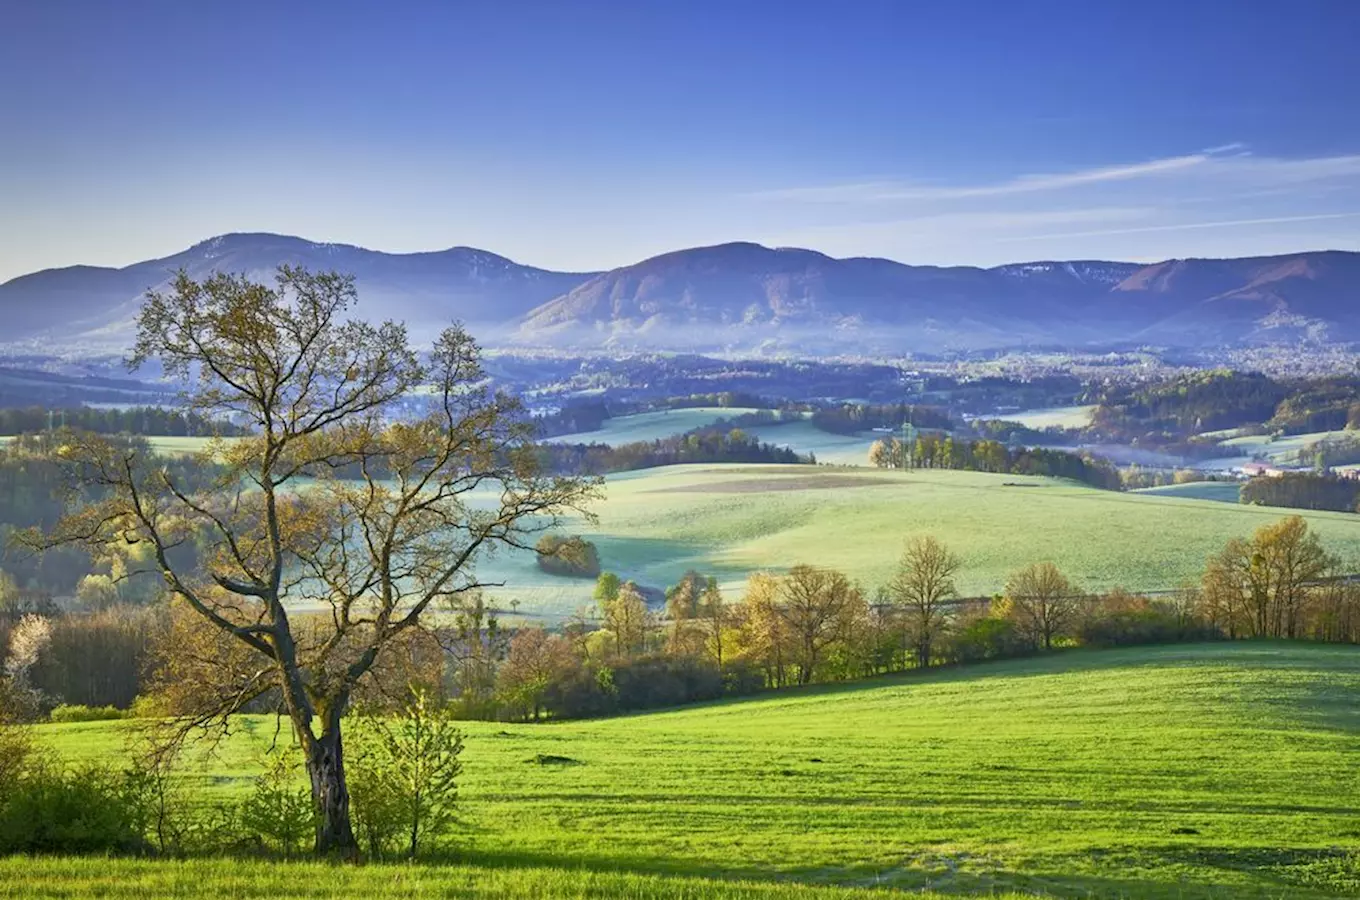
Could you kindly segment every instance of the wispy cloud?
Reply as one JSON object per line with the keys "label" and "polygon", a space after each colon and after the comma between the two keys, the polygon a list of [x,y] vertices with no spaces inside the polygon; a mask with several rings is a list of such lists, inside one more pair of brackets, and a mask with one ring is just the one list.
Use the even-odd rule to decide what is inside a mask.
{"label": "wispy cloud", "polygon": [[1133,163],[1102,166],[1055,173],[1023,174],[998,182],[946,185],[907,181],[881,181],[787,188],[756,192],[747,196],[758,200],[852,205],[877,204],[910,201],[948,201],[1038,193],[1146,180],[1208,182],[1223,180],[1262,186],[1288,185],[1360,175],[1360,155],[1289,159],[1252,156],[1241,143],[1229,143],[1190,154]]}
{"label": "wispy cloud", "polygon": [[1360,211],[1332,213],[1184,223],[1179,223],[1108,229],[1057,233],[1029,234],[999,239],[1004,242],[1015,242],[1035,240],[1121,235],[1156,232],[1226,228],[1305,222],[1352,218],[1360,217]]}

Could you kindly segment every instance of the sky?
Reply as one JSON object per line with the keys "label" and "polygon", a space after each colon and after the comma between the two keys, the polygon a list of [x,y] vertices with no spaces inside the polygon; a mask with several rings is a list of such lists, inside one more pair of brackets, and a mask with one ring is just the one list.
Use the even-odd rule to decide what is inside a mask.
{"label": "sky", "polygon": [[1122,259],[1257,255],[1323,248],[1360,250],[1360,1],[1062,2],[761,2],[757,0],[317,3],[0,1],[0,281],[39,269],[77,264],[120,266],[168,255],[221,232],[270,231],[397,252],[476,246],[537,266],[576,271],[609,268],[682,247],[738,240],[817,249],[835,256],[882,256],[913,264],[986,265],[1037,259]]}

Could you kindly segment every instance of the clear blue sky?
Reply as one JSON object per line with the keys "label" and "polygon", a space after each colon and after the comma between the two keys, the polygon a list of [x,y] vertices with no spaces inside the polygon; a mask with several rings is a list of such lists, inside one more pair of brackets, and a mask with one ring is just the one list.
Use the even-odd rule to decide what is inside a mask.
{"label": "clear blue sky", "polygon": [[123,265],[229,231],[269,230],[402,252],[474,244],[537,265],[573,269],[609,267],[682,246],[741,239],[808,246],[837,255],[881,255],[912,263],[977,264],[1055,257],[1156,258],[1360,247],[1360,1],[1116,2],[672,2],[296,3],[14,1],[0,9],[0,280],[43,267],[82,263]]}

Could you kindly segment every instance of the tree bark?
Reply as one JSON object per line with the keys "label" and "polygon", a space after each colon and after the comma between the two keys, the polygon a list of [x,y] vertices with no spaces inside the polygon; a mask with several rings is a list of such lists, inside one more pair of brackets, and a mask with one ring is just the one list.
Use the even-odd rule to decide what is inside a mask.
{"label": "tree bark", "polygon": [[351,821],[349,796],[344,771],[343,748],[340,730],[337,724],[312,741],[307,750],[307,766],[317,817],[315,848],[318,854],[335,855],[350,859],[358,858],[358,847]]}

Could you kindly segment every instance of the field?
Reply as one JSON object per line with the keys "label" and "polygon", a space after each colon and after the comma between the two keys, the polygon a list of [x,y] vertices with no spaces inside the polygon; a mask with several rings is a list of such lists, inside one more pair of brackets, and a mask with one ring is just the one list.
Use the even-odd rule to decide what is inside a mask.
{"label": "field", "polygon": [[[1188,487],[1169,496],[1103,491],[1059,480],[954,471],[905,472],[770,466],[680,466],[618,474],[608,479],[606,499],[597,506],[599,524],[583,524],[579,530],[597,543],[604,567],[655,588],[674,584],[689,567],[715,574],[734,597],[750,571],[785,569],[799,561],[840,568],[871,590],[887,580],[907,536],[932,533],[964,557],[957,587],[967,595],[989,595],[1001,589],[1009,572],[1035,561],[1052,560],[1087,588],[1169,589],[1201,572],[1206,558],[1230,540],[1287,515],[1288,511],[1226,503],[1215,485],[1216,499],[1198,499]],[[507,553],[486,562],[481,574],[508,586],[491,592],[505,602],[517,599],[520,610],[558,619],[590,601],[592,582],[542,575],[529,553]],[[1304,513],[1332,551],[1353,563],[1360,562],[1360,517],[1348,513]]]}
{"label": "field", "polygon": [[1039,430],[1052,427],[1068,429],[1081,429],[1089,425],[1095,406],[1085,405],[1029,410],[1016,413],[998,414],[992,417],[1020,423],[1027,428]]}
{"label": "field", "polygon": [[602,429],[552,437],[546,440],[555,443],[599,443],[613,445],[643,441],[648,442],[710,425],[722,418],[729,418],[756,411],[749,408],[699,407],[641,413],[607,419]]}
{"label": "field", "polygon": [[1235,504],[1240,503],[1241,484],[1237,482],[1196,482],[1141,489],[1134,492],[1141,495],[1187,499],[1210,500]]}
{"label": "field", "polygon": [[[1248,456],[1262,456],[1276,462],[1285,463],[1301,462],[1297,459],[1301,450],[1309,444],[1324,440],[1335,440],[1355,437],[1357,432],[1341,430],[1328,432],[1319,432],[1284,436],[1277,438],[1259,435],[1231,438],[1221,442],[1220,446],[1231,449],[1235,452]],[[1311,460],[1301,460],[1305,464],[1311,464]]]}
{"label": "field", "polygon": [[[348,891],[453,890],[456,895],[685,896],[792,896],[786,882],[982,893],[1010,891],[1066,897],[1217,898],[1333,897],[1360,892],[1360,776],[1353,759],[1360,732],[1360,648],[1239,643],[1062,654],[598,721],[536,725],[467,723],[462,817],[451,869],[428,867],[331,871],[313,865],[298,895],[339,897]],[[134,895],[138,884],[204,889],[199,876],[239,894],[266,896],[282,870],[259,864],[0,860],[0,886],[92,893],[91,883]],[[206,767],[187,776],[203,798],[239,797],[274,729],[267,720],[251,719]],[[119,752],[128,724],[104,723],[40,726],[39,738],[73,759],[109,758]],[[699,878],[741,879],[751,884],[722,893]],[[542,765],[541,756],[566,758],[565,764]]]}

